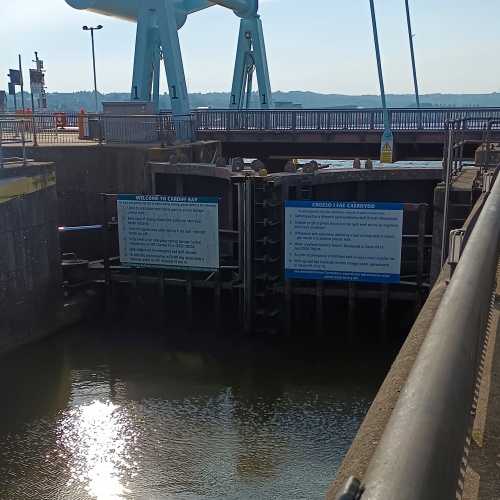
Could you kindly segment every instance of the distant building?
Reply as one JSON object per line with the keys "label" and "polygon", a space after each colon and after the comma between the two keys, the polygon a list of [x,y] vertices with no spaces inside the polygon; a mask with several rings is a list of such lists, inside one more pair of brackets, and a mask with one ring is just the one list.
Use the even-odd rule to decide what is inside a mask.
{"label": "distant building", "polygon": [[5,113],[7,110],[7,93],[4,91],[0,91],[0,113]]}
{"label": "distant building", "polygon": [[293,103],[292,101],[275,101],[274,104],[275,109],[303,109],[303,108],[302,104]]}

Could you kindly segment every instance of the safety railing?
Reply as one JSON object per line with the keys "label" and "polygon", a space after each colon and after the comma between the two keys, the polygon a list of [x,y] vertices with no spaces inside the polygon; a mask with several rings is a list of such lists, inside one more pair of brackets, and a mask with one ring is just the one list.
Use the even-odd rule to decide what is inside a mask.
{"label": "safety railing", "polygon": [[78,115],[74,113],[67,114],[63,113],[56,113],[52,114],[35,114],[32,118],[32,131],[38,144],[57,144],[74,143],[83,139],[82,135],[80,131],[82,119],[79,120]]}
{"label": "safety railing", "polygon": [[[104,114],[94,118],[97,133],[102,135],[97,137],[101,142],[105,142],[109,144],[139,144],[158,143],[161,145],[172,144],[176,139],[176,130],[172,118],[170,114],[150,115],[108,115]],[[185,126],[190,127],[190,122]]]}
{"label": "safety railing", "polygon": [[10,143],[17,143],[23,141],[21,140],[28,141],[26,136],[32,125],[31,126],[30,120],[22,118],[0,118],[0,129],[2,133],[3,144]]}
{"label": "safety railing", "polygon": [[[241,111],[208,109],[194,112],[196,130],[200,132],[221,131],[285,131],[292,132],[315,131],[383,131],[384,126],[382,109],[276,110],[249,110]],[[467,126],[469,131],[480,131],[485,120],[492,118],[500,119],[500,108],[431,108],[427,109],[389,109],[390,124],[393,131],[407,132],[414,131],[428,131],[445,132],[447,122],[462,119],[468,119]]]}
{"label": "safety railing", "polygon": [[352,477],[338,499],[347,500],[455,500],[460,487],[465,445],[469,435],[476,377],[495,285],[500,244],[500,180],[497,176],[475,224],[416,360],[369,466],[363,483]]}
{"label": "safety railing", "polygon": [[480,132],[481,147],[482,155],[481,153],[482,160],[487,162],[491,155],[491,147],[493,143],[500,141],[500,119],[471,117],[451,121],[446,123],[446,139],[444,151],[445,153],[445,167],[452,177],[457,176],[462,170],[464,166],[471,166],[476,165],[476,162],[468,163],[464,157],[464,150],[466,145],[471,142],[477,144],[477,137],[471,140],[468,133],[471,130]]}
{"label": "safety railing", "polygon": [[27,143],[31,143],[35,146],[47,144],[75,144],[96,143],[119,144],[132,144],[151,143],[165,145],[174,143],[179,136],[184,137],[192,135],[193,131],[193,120],[189,117],[183,122],[174,123],[171,114],[145,115],[121,115],[70,113],[37,113],[25,115],[21,117],[14,115],[0,115],[0,119],[4,132],[4,143],[8,142],[15,143],[14,139],[21,137],[21,131]]}
{"label": "safety railing", "polygon": [[[443,231],[441,247],[441,263],[444,264],[447,254],[449,235],[448,236],[450,202],[452,186],[455,178],[460,175],[464,167],[480,165],[482,171],[491,167],[496,167],[499,161],[492,164],[491,158],[493,158],[492,149],[493,144],[500,141],[500,120],[490,118],[484,119],[475,117],[450,121],[446,125],[446,139],[444,151],[444,169],[445,195],[443,213]],[[471,142],[477,145],[477,139],[471,141],[468,137],[468,131],[472,129],[477,130],[481,130],[481,145],[473,162],[468,161],[464,156],[464,150],[467,144]],[[496,156],[500,159],[500,155]]]}
{"label": "safety railing", "polygon": [[39,144],[48,144],[71,143],[79,142],[82,138],[79,133],[79,125],[81,125],[83,119],[76,113],[59,113],[33,114],[28,112],[21,114],[0,115],[0,122],[3,122],[4,131],[7,131],[6,135],[11,138],[13,143],[23,132],[26,142],[36,146]]}
{"label": "safety railing", "polygon": [[[103,143],[155,143],[167,144],[187,138],[206,137],[211,133],[248,131],[254,133],[269,131],[274,132],[300,133],[305,132],[327,133],[332,132],[381,132],[384,128],[382,109],[249,110],[243,111],[210,109],[196,111],[180,120],[174,120],[170,112],[153,115],[115,115],[53,112],[22,116],[32,124],[26,128],[26,132],[35,145],[42,144],[79,143],[89,141],[95,141]],[[452,108],[434,109],[390,109],[389,116],[392,130],[396,132],[429,132],[446,133],[447,124],[459,120],[464,120],[462,130],[464,134],[481,132],[488,117],[500,121],[500,108]],[[5,119],[13,117],[2,115]]]}
{"label": "safety railing", "polygon": [[[496,167],[499,163],[498,158],[499,158],[497,144],[500,143],[500,119],[489,119],[482,144],[482,148],[479,152],[479,157],[475,159],[478,160],[482,170],[486,170],[492,167]],[[497,154],[493,153],[496,148]]]}
{"label": "safety railing", "polygon": [[77,143],[94,142],[112,144],[169,144],[175,141],[176,133],[170,114],[148,115],[76,114],[67,115],[59,113],[49,115],[36,115],[32,118],[38,144],[65,143]]}
{"label": "safety railing", "polygon": [[27,158],[26,147],[31,141],[31,137],[29,132],[31,125],[30,119],[11,117],[0,117],[0,168],[4,167],[4,162],[11,158],[4,151],[3,146],[10,145],[20,146],[22,151],[22,163],[26,165]]}

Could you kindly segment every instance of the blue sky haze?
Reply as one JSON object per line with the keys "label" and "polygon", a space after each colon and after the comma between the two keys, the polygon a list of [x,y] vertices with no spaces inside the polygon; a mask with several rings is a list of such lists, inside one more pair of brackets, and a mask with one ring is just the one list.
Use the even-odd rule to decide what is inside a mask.
{"label": "blue sky haze", "polygon": [[[273,90],[308,90],[327,93],[364,94],[378,92],[378,87],[368,0],[261,0],[261,14],[264,25]],[[92,88],[90,43],[89,35],[81,30],[83,24],[104,24],[104,30],[96,34],[99,88],[103,92],[126,91],[130,88],[135,24],[71,9],[63,0],[0,0],[0,89],[6,86],[8,68],[16,65],[18,51],[22,54],[26,65],[30,62],[36,49],[46,62],[48,91],[88,90]],[[446,92],[455,93],[500,91],[500,78],[498,21],[500,17],[500,1],[494,0],[411,0],[418,69],[422,93]],[[238,18],[230,11],[216,6],[191,16],[180,33],[189,90],[193,92],[226,91],[230,89],[238,28]],[[412,83],[404,4],[404,0],[376,0],[387,93],[412,93]],[[163,80],[162,91],[167,88]]]}

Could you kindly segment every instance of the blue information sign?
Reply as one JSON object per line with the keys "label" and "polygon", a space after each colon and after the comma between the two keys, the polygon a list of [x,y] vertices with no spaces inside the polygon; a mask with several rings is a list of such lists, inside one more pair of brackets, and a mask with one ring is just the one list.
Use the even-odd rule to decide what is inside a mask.
{"label": "blue information sign", "polygon": [[336,202],[329,201],[287,201],[285,207],[285,275],[287,279],[328,280],[380,283],[399,283],[400,279],[403,215],[403,204],[395,203]]}

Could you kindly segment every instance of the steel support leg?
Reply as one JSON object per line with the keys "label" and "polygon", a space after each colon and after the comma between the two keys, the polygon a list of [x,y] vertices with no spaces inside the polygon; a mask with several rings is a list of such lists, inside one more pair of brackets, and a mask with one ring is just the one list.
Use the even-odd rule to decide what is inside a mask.
{"label": "steel support leg", "polygon": [[230,102],[231,109],[243,109],[245,105],[245,94],[248,87],[248,79],[253,73],[250,67],[255,66],[259,91],[259,100],[261,109],[268,109],[272,107],[272,96],[265,45],[262,23],[259,16],[241,19],[237,51]]}
{"label": "steel support leg", "polygon": [[153,74],[154,58],[154,42],[157,37],[157,30],[154,26],[155,20],[155,12],[146,5],[142,8],[138,18],[137,25],[136,40],[132,86],[131,95],[131,100],[151,101],[151,91]]}
{"label": "steel support leg", "polygon": [[160,44],[159,33],[156,29],[155,35],[153,53],[153,100],[156,112],[159,112],[160,108],[159,102],[160,92],[160,81],[161,65]]}
{"label": "steel support leg", "polygon": [[250,52],[251,54],[251,41],[246,36],[245,28],[243,22],[245,20],[241,20],[238,41],[232,88],[230,99],[230,109],[243,109],[244,93],[247,75],[247,57]]}
{"label": "steel support leg", "polygon": [[190,106],[181,51],[177,29],[176,16],[173,2],[166,0],[161,5],[158,14],[160,33],[160,41],[164,56],[164,63],[166,71],[174,123],[176,128],[177,138],[183,140],[192,140],[192,132],[190,124]]}
{"label": "steel support leg", "polygon": [[254,69],[253,64],[250,68],[249,66],[246,76],[246,92],[245,109],[250,109],[251,105],[251,100],[253,89],[253,81]]}
{"label": "steel support leg", "polygon": [[259,16],[247,21],[253,26],[254,33],[253,42],[254,56],[259,92],[260,105],[262,109],[267,109],[272,108],[272,96],[268,65],[262,23]]}

